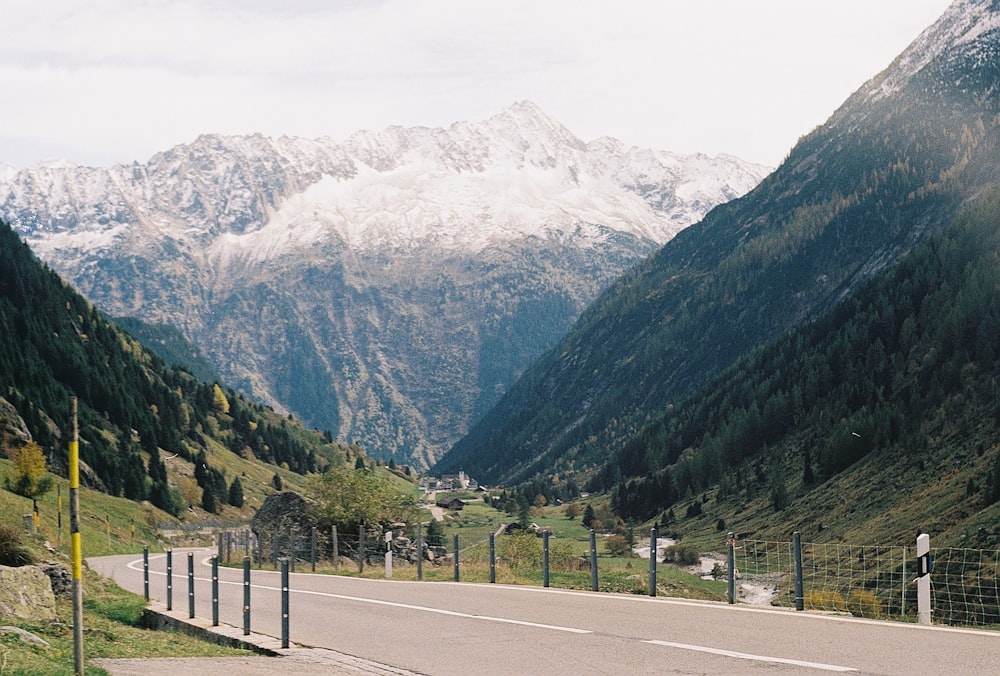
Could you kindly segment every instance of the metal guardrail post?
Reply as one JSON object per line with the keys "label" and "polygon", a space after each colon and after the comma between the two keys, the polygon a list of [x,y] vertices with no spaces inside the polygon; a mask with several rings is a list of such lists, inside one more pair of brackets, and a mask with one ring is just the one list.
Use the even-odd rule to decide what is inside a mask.
{"label": "metal guardrail post", "polygon": [[416,578],[418,581],[422,580],[422,564],[424,547],[423,546],[422,522],[418,521],[416,527],[416,554],[417,558],[416,565]]}
{"label": "metal guardrail post", "polygon": [[218,571],[219,557],[216,555],[211,558],[212,572],[212,626],[219,626],[219,580]]}
{"label": "metal guardrail post", "polygon": [[543,587],[549,587],[549,534],[547,531],[543,531],[542,536],[543,552]]}
{"label": "metal guardrail post", "polygon": [[489,559],[490,583],[493,584],[496,582],[496,563],[495,534],[491,532],[489,535]]}
{"label": "metal guardrail post", "polygon": [[289,648],[289,563],[287,558],[283,558],[281,562],[281,610],[282,614],[281,623],[281,630],[282,634],[281,641],[283,650]]}
{"label": "metal guardrail post", "polygon": [[591,573],[592,591],[599,591],[599,585],[597,561],[596,538],[595,530],[590,529],[589,533],[590,543],[590,553]]}
{"label": "metal guardrail post", "polygon": [[339,571],[340,560],[339,547],[339,541],[338,537],[337,526],[333,525],[331,528],[332,553],[334,569]]}
{"label": "metal guardrail post", "polygon": [[365,530],[362,524],[359,528],[359,536],[358,557],[359,573],[363,572],[365,555]]}
{"label": "metal guardrail post", "polygon": [[795,607],[797,611],[804,611],[804,589],[802,559],[802,553],[800,533],[796,530],[793,534],[794,575],[795,577],[794,585],[795,601]]}
{"label": "metal guardrail post", "polygon": [[735,537],[733,532],[729,532],[727,539],[727,599],[730,604],[735,604],[736,597],[735,594]]}
{"label": "metal guardrail post", "polygon": [[251,605],[251,586],[250,581],[251,561],[249,556],[245,556],[243,562],[243,635],[250,635]]}
{"label": "metal guardrail post", "polygon": [[188,591],[188,600],[189,618],[195,618],[195,603],[194,580],[194,569],[193,552],[188,552],[187,561]]}
{"label": "metal guardrail post", "polygon": [[310,548],[311,564],[311,572],[316,572],[316,553],[317,535],[317,531],[316,527],[312,527],[311,534]]}
{"label": "metal guardrail post", "polygon": [[166,604],[168,612],[172,610],[172,549],[168,548],[166,554]]}
{"label": "metal guardrail post", "polygon": [[143,556],[144,594],[144,598],[147,603],[150,599],[149,588],[149,550],[148,545],[143,545]]}
{"label": "metal guardrail post", "polygon": [[650,530],[650,552],[649,575],[649,596],[656,597],[657,553],[657,530],[655,527]]}

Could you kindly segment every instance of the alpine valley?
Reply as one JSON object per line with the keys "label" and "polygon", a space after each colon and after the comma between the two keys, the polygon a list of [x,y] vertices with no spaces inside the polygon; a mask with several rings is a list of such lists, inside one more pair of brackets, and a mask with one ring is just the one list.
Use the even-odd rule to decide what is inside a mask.
{"label": "alpine valley", "polygon": [[146,163],[95,169],[61,162],[0,174],[0,214],[41,258],[107,314],[176,327],[198,348],[225,383],[284,413],[290,413],[346,442],[361,444],[371,456],[425,467],[432,464],[492,406],[533,360],[564,335],[585,307],[618,276],[718,205],[748,192],[770,169],[728,157],[685,156],[624,146],[610,137],[584,143],[532,104],[522,101],[481,123],[455,123],[447,129],[391,127],[381,132],[360,131],[341,143],[327,139],[205,136],[155,155]]}
{"label": "alpine valley", "polygon": [[860,543],[879,538],[910,542],[915,532],[946,533],[951,542],[1000,544],[1000,408],[996,397],[1000,363],[1000,3],[996,0],[957,0],[885,70],[860,88],[821,126],[800,140],[783,164],[747,195],[715,209],[627,273],[586,310],[563,341],[532,365],[497,405],[435,467],[443,473],[460,467],[483,481],[525,485],[528,499],[555,486],[608,492],[613,513],[624,521],[669,523],[676,534],[721,538],[727,523],[758,537],[786,538],[792,529]]}

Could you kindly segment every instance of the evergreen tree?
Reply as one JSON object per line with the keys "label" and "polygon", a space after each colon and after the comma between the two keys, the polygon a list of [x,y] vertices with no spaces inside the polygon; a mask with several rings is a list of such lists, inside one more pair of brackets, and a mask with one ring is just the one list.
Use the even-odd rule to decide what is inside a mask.
{"label": "evergreen tree", "polygon": [[433,518],[427,525],[425,540],[428,546],[443,546],[444,542],[444,529],[440,522]]}
{"label": "evergreen tree", "polygon": [[216,513],[218,510],[217,500],[215,494],[207,488],[203,489],[201,503],[202,508],[207,512],[212,513]]}
{"label": "evergreen tree", "polygon": [[583,514],[582,520],[581,522],[584,527],[590,528],[595,518],[595,512],[591,504],[588,503],[585,508]]}
{"label": "evergreen tree", "polygon": [[993,467],[988,478],[987,505],[992,505],[1000,500],[1000,452],[998,452],[994,461]]}
{"label": "evergreen tree", "polygon": [[530,505],[524,495],[519,493],[517,498],[517,502],[519,518],[519,524],[526,529],[530,524]]}
{"label": "evergreen tree", "polygon": [[772,474],[771,491],[770,497],[772,505],[775,511],[780,511],[787,507],[790,502],[790,498],[785,483],[784,477],[779,467],[775,467]]}
{"label": "evergreen tree", "polygon": [[812,487],[815,483],[815,477],[810,454],[807,448],[803,454],[803,482],[806,487]]}
{"label": "evergreen tree", "polygon": [[221,387],[217,384],[214,384],[212,390],[212,405],[213,409],[224,414],[230,412],[230,405],[229,401]]}
{"label": "evergreen tree", "polygon": [[228,503],[234,507],[241,508],[244,503],[244,498],[243,489],[239,477],[235,477],[229,487],[228,496]]}

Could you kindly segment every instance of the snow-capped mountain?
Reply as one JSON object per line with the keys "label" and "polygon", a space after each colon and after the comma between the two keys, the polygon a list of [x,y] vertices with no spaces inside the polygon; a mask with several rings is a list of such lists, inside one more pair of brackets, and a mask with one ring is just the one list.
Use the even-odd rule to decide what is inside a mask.
{"label": "snow-capped mountain", "polygon": [[229,384],[346,440],[362,443],[374,456],[423,465],[431,462],[495,401],[531,359],[549,347],[609,281],[716,205],[748,192],[769,170],[731,157],[686,156],[627,147],[608,137],[585,143],[529,102],[521,102],[483,122],[459,122],[446,129],[391,127],[380,132],[362,131],[339,143],[329,139],[204,136],[156,155],[146,163],[98,168],[53,163],[0,175],[0,217],[12,224],[37,254],[108,313],[175,325],[203,350]]}
{"label": "snow-capped mountain", "polygon": [[[482,481],[513,484],[538,476],[571,476],[574,468],[587,467],[591,489],[626,487],[633,505],[668,491],[663,482],[690,472],[704,472],[699,491],[730,472],[734,476],[757,463],[799,468],[833,434],[821,425],[807,433],[799,429],[782,441],[791,454],[761,452],[752,459],[746,455],[747,439],[759,435],[756,447],[778,449],[767,437],[777,428],[759,411],[775,403],[778,389],[768,386],[766,396],[749,395],[738,404],[745,417],[735,416],[699,442],[694,426],[684,431],[686,413],[665,415],[665,409],[715,411],[709,400],[731,399],[732,392],[713,389],[718,383],[754,382],[752,359],[737,361],[810,323],[844,326],[850,314],[872,312],[866,286],[937,232],[950,227],[963,209],[983,209],[1000,187],[1000,0],[958,0],[889,65],[851,96],[820,126],[799,140],[784,162],[746,197],[719,207],[639,264],[590,306],[563,340],[534,363],[508,392],[436,465],[435,472],[467,471]],[[913,373],[894,361],[891,368],[901,376],[886,397],[898,399]],[[879,308],[878,313],[897,329],[909,310]],[[847,367],[829,381],[849,388],[859,370]],[[851,396],[854,414],[873,411],[874,400]],[[862,342],[880,351],[885,333],[859,333]],[[816,387],[817,380],[789,385],[784,392]],[[895,442],[880,439],[872,448],[884,454]],[[800,334],[801,343],[791,352],[808,351],[811,340]],[[837,349],[847,360],[851,358],[848,338]],[[657,477],[644,487],[630,477]],[[741,373],[737,379],[724,379],[726,371]],[[690,455],[701,442],[702,456]],[[839,410],[831,420],[847,420]],[[947,309],[924,307],[931,314]],[[678,438],[682,447],[668,451]],[[931,289],[940,281],[927,277]]]}
{"label": "snow-capped mountain", "polygon": [[[858,93],[870,101],[879,100],[897,91],[915,75],[935,60],[939,60],[939,67],[948,68],[961,64],[961,71],[967,76],[976,71],[978,66],[995,62],[998,55],[995,50],[996,42],[979,40],[981,36],[1000,28],[1000,15],[997,11],[997,3],[993,0],[956,0],[936,22],[922,32],[920,36],[904,50],[886,70],[871,80]],[[948,83],[962,89],[962,82],[953,80]]]}

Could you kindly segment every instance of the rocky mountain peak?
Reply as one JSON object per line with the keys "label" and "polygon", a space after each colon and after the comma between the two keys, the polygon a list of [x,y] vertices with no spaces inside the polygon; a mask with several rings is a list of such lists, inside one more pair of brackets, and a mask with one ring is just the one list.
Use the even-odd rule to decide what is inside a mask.
{"label": "rocky mountain peak", "polygon": [[205,135],[154,155],[147,163],[103,168],[31,168],[0,180],[0,213],[40,256],[107,312],[177,327],[198,347],[228,384],[348,441],[361,443],[373,456],[428,465],[498,397],[530,360],[548,348],[584,307],[619,274],[720,203],[750,191],[770,169],[728,157],[685,156],[633,148],[607,138],[589,146],[530,102],[520,102],[484,121],[455,123],[446,128],[392,126],[380,131],[359,131],[340,143],[327,138]]}
{"label": "rocky mountain peak", "polygon": [[889,67],[862,88],[861,93],[872,101],[878,101],[898,90],[912,77],[940,57],[946,61],[962,61],[966,67],[974,69],[996,64],[997,51],[1000,46],[1000,2],[996,0],[956,0],[939,19],[919,35],[893,62]]}

